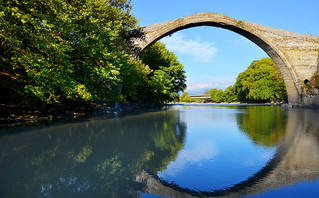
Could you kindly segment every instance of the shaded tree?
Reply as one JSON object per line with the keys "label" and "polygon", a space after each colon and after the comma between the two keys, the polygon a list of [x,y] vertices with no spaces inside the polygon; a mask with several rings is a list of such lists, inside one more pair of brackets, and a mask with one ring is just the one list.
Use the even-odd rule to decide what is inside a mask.
{"label": "shaded tree", "polygon": [[[131,3],[126,0],[92,0],[74,1],[60,0],[56,1],[38,0],[20,1],[3,0],[0,4],[0,79],[8,83],[1,84],[2,88],[14,90],[18,97],[29,102],[40,101],[44,104],[59,103],[69,99],[86,101],[103,99],[109,101],[117,99],[120,95],[118,87],[124,80],[131,79],[130,75],[135,75],[144,69],[142,63],[132,61],[128,53],[123,35],[130,29],[136,26],[137,20],[131,13]],[[3,92],[1,97],[6,97]]]}
{"label": "shaded tree", "polygon": [[186,78],[184,69],[182,64],[178,61],[176,56],[166,48],[165,44],[161,42],[156,42],[145,50],[140,56],[140,58],[144,64],[148,65],[151,70],[148,76],[148,78],[144,85],[140,87],[139,94],[140,95],[139,102],[148,106],[151,106],[163,104],[163,103],[173,101],[179,98],[179,93],[183,91],[186,87]]}

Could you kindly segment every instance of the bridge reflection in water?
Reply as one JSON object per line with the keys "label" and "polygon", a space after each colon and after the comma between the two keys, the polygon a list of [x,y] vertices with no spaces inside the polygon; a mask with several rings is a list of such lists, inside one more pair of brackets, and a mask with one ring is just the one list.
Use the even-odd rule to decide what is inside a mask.
{"label": "bridge reflection in water", "polygon": [[273,158],[258,172],[247,179],[247,180],[225,189],[210,191],[198,191],[191,189],[181,187],[176,184],[172,184],[162,180],[156,176],[150,174],[143,170],[136,175],[136,181],[144,185],[144,192],[164,197],[218,197],[238,197],[258,194],[266,191],[276,189],[298,183],[302,181],[313,181],[319,177],[319,144],[318,139],[319,131],[318,112],[315,110],[304,110],[292,109],[287,112],[288,118],[285,135],[278,148]]}
{"label": "bridge reflection in water", "polygon": [[[188,111],[188,107],[180,111],[169,111],[147,112],[119,116],[89,118],[84,120],[58,122],[48,125],[37,125],[33,127],[0,128],[0,197],[144,197],[143,192],[165,197],[236,197],[253,195],[304,181],[311,181],[319,177],[319,144],[318,137],[319,133],[318,110],[294,109],[283,110],[279,107],[257,106],[208,106],[201,108],[197,106],[194,111]],[[187,150],[186,136],[190,138],[192,123],[186,122],[185,115],[200,116],[206,107],[210,110],[205,115],[210,119],[204,119],[201,124],[214,120],[218,123],[221,119],[215,118],[224,116],[232,120],[224,125],[232,123],[231,128],[238,126],[242,131],[245,138],[245,144],[252,140],[254,145],[260,146],[273,147],[285,133],[272,159],[267,162],[263,161],[258,165],[249,170],[247,176],[245,170],[239,164],[235,164],[230,177],[231,182],[219,186],[229,185],[228,187],[211,191],[198,191],[165,181],[156,175],[157,171],[167,170],[169,163],[174,161],[181,152]],[[213,174],[207,177],[204,172],[206,177],[205,184],[205,189],[210,189],[221,180]],[[239,170],[243,170],[238,178],[233,181],[234,173]],[[223,161],[220,166],[227,167]],[[237,135],[233,140],[238,142]],[[217,172],[223,172],[218,167]],[[260,131],[267,133],[262,135]],[[211,133],[210,128],[207,133]]]}

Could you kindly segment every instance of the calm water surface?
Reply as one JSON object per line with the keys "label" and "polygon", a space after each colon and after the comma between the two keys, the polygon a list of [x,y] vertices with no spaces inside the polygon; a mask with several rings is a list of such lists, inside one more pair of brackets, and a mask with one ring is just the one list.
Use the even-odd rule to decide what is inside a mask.
{"label": "calm water surface", "polygon": [[0,197],[140,197],[306,197],[319,197],[319,111],[307,109],[286,109],[274,106],[249,106],[185,105],[183,106],[173,106],[168,110],[104,116],[68,121],[58,121],[26,127],[1,127],[0,132]]}

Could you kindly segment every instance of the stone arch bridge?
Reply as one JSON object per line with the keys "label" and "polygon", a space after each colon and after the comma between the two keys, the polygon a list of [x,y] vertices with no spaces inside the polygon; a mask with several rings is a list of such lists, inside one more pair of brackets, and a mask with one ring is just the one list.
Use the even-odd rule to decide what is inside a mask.
{"label": "stone arch bridge", "polygon": [[302,35],[283,30],[272,28],[241,20],[237,20],[225,15],[213,13],[199,13],[173,20],[151,25],[135,30],[130,31],[127,40],[133,55],[137,56],[150,45],[164,37],[180,30],[198,26],[213,26],[233,31],[245,37],[257,45],[266,52],[279,68],[285,82],[288,96],[288,102],[290,106],[300,106],[319,107],[319,93],[318,89],[310,89],[306,87],[305,83],[314,81],[319,75],[319,36],[307,35]]}

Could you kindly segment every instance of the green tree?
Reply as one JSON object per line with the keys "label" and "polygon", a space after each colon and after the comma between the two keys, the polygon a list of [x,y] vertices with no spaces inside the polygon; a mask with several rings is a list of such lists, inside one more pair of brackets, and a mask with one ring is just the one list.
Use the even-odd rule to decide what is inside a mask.
{"label": "green tree", "polygon": [[214,102],[218,103],[223,102],[225,101],[224,94],[223,90],[214,88],[215,89],[211,89],[210,92],[211,100]]}
{"label": "green tree", "polygon": [[181,95],[180,100],[182,102],[187,102],[187,103],[192,101],[192,100],[187,92],[185,92]]}
{"label": "green tree", "polygon": [[283,101],[287,100],[287,96],[284,82],[279,70],[272,60],[269,58],[263,58],[263,59],[255,61],[254,60],[247,70],[239,74],[236,80],[235,86],[237,90],[237,96],[240,101],[255,101],[262,102],[279,101]]}
{"label": "green tree", "polygon": [[176,56],[166,48],[165,44],[161,42],[156,42],[145,50],[140,56],[140,58],[144,64],[148,65],[151,70],[148,76],[148,80],[145,82],[144,86],[141,86],[139,92],[140,97],[139,100],[142,104],[149,106],[159,105],[168,102],[173,101],[179,98],[179,93],[183,91],[186,87],[186,78],[184,69],[182,64],[178,61]]}
{"label": "green tree", "polygon": [[148,75],[149,75],[151,71],[149,67],[142,62],[141,60],[134,58],[135,59],[131,59],[133,67],[127,67],[127,71],[125,71],[125,75],[123,77],[122,98],[121,102],[126,102],[130,100],[136,101],[140,97],[138,92],[145,84],[148,80]]}
{"label": "green tree", "polygon": [[125,80],[132,81],[137,76],[138,82],[142,81],[143,77],[148,74],[147,68],[138,61],[132,61],[127,52],[123,35],[130,29],[136,26],[137,21],[131,13],[131,4],[126,0],[87,0],[79,1],[57,0],[30,0],[26,1],[18,0],[3,0],[0,4],[0,77],[2,82],[7,82],[5,88],[3,83],[1,88],[12,89],[17,93],[30,101],[35,101],[39,100],[46,104],[61,102],[66,99],[79,100],[114,100],[120,96],[119,85],[123,85]]}
{"label": "green tree", "polygon": [[224,94],[224,98],[225,102],[231,103],[229,102],[234,102],[238,101],[238,98],[236,93],[235,86],[229,86],[225,89]]}

